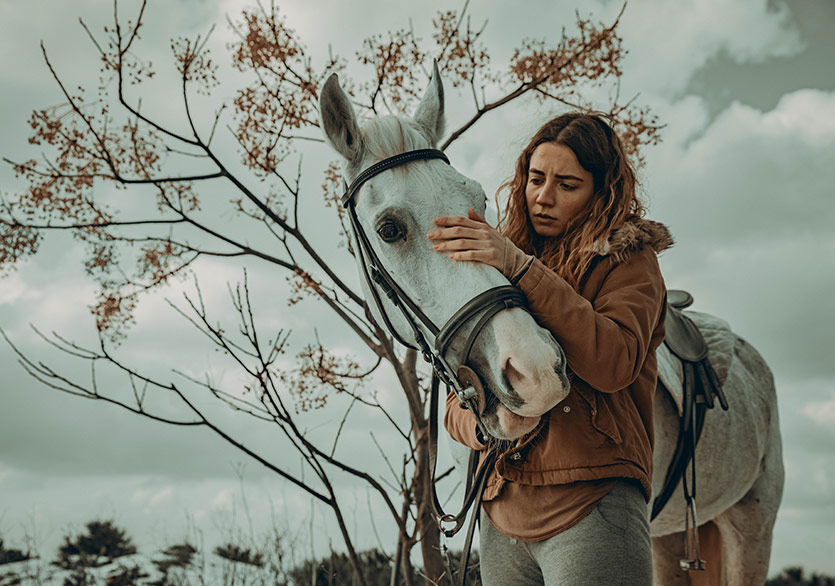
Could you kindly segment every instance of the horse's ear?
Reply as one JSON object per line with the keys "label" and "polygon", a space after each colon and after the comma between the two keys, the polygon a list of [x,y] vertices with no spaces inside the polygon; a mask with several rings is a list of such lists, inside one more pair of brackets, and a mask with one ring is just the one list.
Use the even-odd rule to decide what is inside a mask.
{"label": "horse's ear", "polygon": [[361,141],[357,119],[352,105],[349,98],[339,83],[337,74],[333,73],[326,81],[321,91],[319,101],[320,123],[329,143],[338,152],[350,162],[355,161],[361,150]]}
{"label": "horse's ear", "polygon": [[437,145],[444,131],[445,122],[444,111],[444,91],[440,76],[437,60],[433,62],[433,74],[426,92],[415,113],[414,120],[423,128],[426,133],[427,137],[432,145]]}

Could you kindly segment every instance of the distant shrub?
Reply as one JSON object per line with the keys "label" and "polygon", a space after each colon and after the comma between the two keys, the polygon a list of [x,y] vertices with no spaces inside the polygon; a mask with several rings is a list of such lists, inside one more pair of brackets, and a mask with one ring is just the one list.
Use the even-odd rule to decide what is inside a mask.
{"label": "distant shrub", "polygon": [[20,550],[16,549],[7,549],[2,538],[0,538],[0,565],[2,565],[31,559],[30,553],[24,553]]}
{"label": "distant shrub", "polygon": [[214,551],[215,555],[231,561],[259,567],[263,567],[264,563],[262,554],[230,543],[225,545],[216,547]]}
{"label": "distant shrub", "polygon": [[[471,550],[466,570],[467,578],[466,583],[471,586],[481,586],[479,553]],[[458,578],[459,568],[462,552],[450,550],[447,554],[447,565],[454,577],[452,583],[456,584],[460,583],[460,579]]]}
{"label": "distant shrub", "polygon": [[[347,554],[334,552],[329,556],[315,561],[307,560],[289,572],[294,584],[313,584],[317,586],[352,586],[355,582],[353,575],[353,569]],[[391,580],[392,560],[378,548],[358,553],[360,569],[370,586],[388,586]],[[472,586],[481,586],[479,571],[479,561],[478,552],[471,552],[467,570],[467,583]],[[445,560],[454,577],[453,583],[458,583],[457,574],[461,551],[448,551]],[[410,578],[411,583],[422,582],[413,568]]]}
{"label": "distant shrub", "polygon": [[165,558],[161,560],[153,560],[153,563],[159,571],[165,574],[172,568],[184,568],[190,565],[197,550],[191,544],[185,543],[171,546],[162,552]]}
{"label": "distant shrub", "polygon": [[136,566],[130,567],[125,567],[121,566],[109,574],[106,579],[106,586],[134,586],[138,584],[140,579],[148,578],[148,574],[142,571],[140,567]]}
{"label": "distant shrub", "polygon": [[835,586],[835,578],[814,573],[807,579],[804,574],[803,568],[799,567],[784,568],[781,574],[771,579],[767,580],[765,586]]}
{"label": "distant shrub", "polygon": [[[290,576],[295,584],[311,584],[311,577],[315,575],[315,579],[312,583],[316,586],[350,586],[354,584],[353,569],[347,554],[334,552],[329,556],[316,561],[308,560],[290,572]],[[388,556],[376,549],[357,553],[361,570],[369,586],[387,586],[390,582],[392,563]]]}
{"label": "distant shrub", "polygon": [[119,528],[111,521],[92,521],[86,525],[87,533],[76,537],[65,536],[64,542],[59,548],[57,561],[53,563],[61,568],[71,570],[80,567],[96,567],[109,563],[122,556],[135,554],[137,550],[132,541],[127,535],[125,531]]}

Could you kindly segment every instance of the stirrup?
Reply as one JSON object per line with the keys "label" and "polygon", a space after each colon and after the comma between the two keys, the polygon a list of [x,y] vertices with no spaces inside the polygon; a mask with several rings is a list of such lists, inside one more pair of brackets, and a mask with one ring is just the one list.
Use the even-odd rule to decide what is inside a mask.
{"label": "stirrup", "polygon": [[686,528],[685,555],[688,557],[680,560],[680,565],[683,570],[688,571],[704,571],[707,563],[701,559],[698,535],[698,525],[696,511],[695,499],[691,498],[688,501],[688,506],[686,510]]}

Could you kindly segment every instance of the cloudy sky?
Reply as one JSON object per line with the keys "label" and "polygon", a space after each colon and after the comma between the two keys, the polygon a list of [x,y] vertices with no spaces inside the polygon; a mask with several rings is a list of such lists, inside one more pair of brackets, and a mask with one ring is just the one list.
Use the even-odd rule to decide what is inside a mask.
{"label": "cloudy sky", "polygon": [[[678,243],[660,258],[668,286],[692,291],[698,309],[721,316],[761,351],[773,370],[778,388],[787,482],[775,532],[772,573],[793,564],[835,575],[835,362],[830,357],[835,341],[830,295],[835,288],[835,78],[833,74],[835,6],[830,0],[692,0],[680,2],[642,0],[629,3],[619,28],[627,51],[620,95],[637,95],[667,124],[661,145],[647,149],[642,178],[652,217],[669,225]],[[60,394],[29,379],[6,344],[0,344],[0,536],[19,548],[28,534],[46,558],[52,556],[62,535],[96,517],[109,517],[126,527],[148,551],[203,531],[208,542],[236,529],[257,537],[272,521],[298,540],[301,557],[309,553],[311,527],[317,554],[341,542],[325,510],[207,432],[152,423],[111,406]],[[41,39],[70,86],[94,82],[98,63],[77,17],[99,31],[112,12],[106,1],[0,0],[0,155],[20,159],[39,156],[27,143],[30,110],[63,101],[39,53]],[[91,341],[95,327],[86,307],[94,301],[94,287],[83,274],[81,250],[71,241],[54,238],[33,258],[0,282],[0,325],[23,350],[83,377],[83,369],[48,350],[28,325]],[[366,72],[352,61],[364,37],[412,25],[417,35],[429,39],[434,12],[461,6],[432,0],[419,9],[405,2],[295,0],[276,3],[319,64],[330,49],[348,58],[350,73],[360,79]],[[171,378],[171,367],[232,384],[236,381],[158,295],[140,306],[133,335],[120,350],[127,360]],[[575,9],[609,23],[621,3],[531,1],[524,4],[471,0],[473,23],[489,21],[483,37],[499,68],[523,37],[556,40],[562,27],[572,30]],[[481,182],[489,194],[510,172],[515,154],[552,111],[527,101],[486,117],[449,151],[457,169]],[[233,38],[225,22],[248,4],[241,0],[150,0],[141,49],[162,70],[171,36],[202,34],[217,23],[211,45],[224,77],[218,101],[235,89],[224,45]],[[262,264],[248,266],[260,322],[267,328],[292,330],[295,343],[308,343],[316,331],[330,344],[352,348],[351,337],[320,318],[315,305],[286,308],[285,278]],[[340,448],[347,458],[357,456],[383,478],[389,473],[368,431],[397,460],[403,452],[396,435],[378,414],[367,412],[348,419]],[[224,427],[285,466],[298,467],[298,458],[276,433],[236,414],[215,412]],[[384,524],[368,532],[368,495],[363,487],[341,479],[341,495],[361,548],[389,542],[395,531]],[[199,267],[207,303],[219,316],[230,315],[225,283],[240,280],[241,268],[212,261]],[[303,418],[303,424],[326,441],[346,406],[334,399],[320,412]],[[323,167],[334,157],[324,145],[312,145],[303,162],[307,189],[317,192]],[[402,418],[404,412],[384,372],[374,384],[381,401]],[[459,126],[467,110],[468,97],[448,91],[449,129]],[[161,113],[176,108],[177,88],[146,96],[148,108]],[[22,187],[7,165],[0,168],[0,190],[6,195]],[[164,292],[179,301],[188,283]],[[172,400],[158,403],[170,413],[183,413]]]}

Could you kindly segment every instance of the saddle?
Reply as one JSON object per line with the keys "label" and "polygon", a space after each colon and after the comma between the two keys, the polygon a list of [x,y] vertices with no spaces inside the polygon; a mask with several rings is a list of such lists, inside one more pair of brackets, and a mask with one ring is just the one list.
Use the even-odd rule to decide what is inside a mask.
{"label": "saddle", "polygon": [[[686,522],[686,559],[681,559],[681,567],[686,570],[704,570],[705,564],[699,555],[698,534],[698,523],[695,504],[695,449],[701,434],[707,410],[715,407],[716,399],[724,410],[728,410],[728,404],[722,388],[722,382],[708,357],[708,345],[702,331],[693,321],[702,317],[713,317],[695,312],[684,312],[693,302],[693,297],[685,291],[669,290],[666,320],[665,349],[680,361],[682,376],[659,369],[659,377],[672,394],[679,410],[680,428],[675,452],[667,471],[662,489],[653,502],[651,518],[655,518],[669,501],[677,485],[681,480],[687,505]],[[712,318],[725,326],[715,329],[727,333],[726,338],[731,337],[729,327],[720,320]],[[727,375],[727,365],[723,364],[723,374]],[[687,477],[688,464],[691,468],[691,476]]]}

